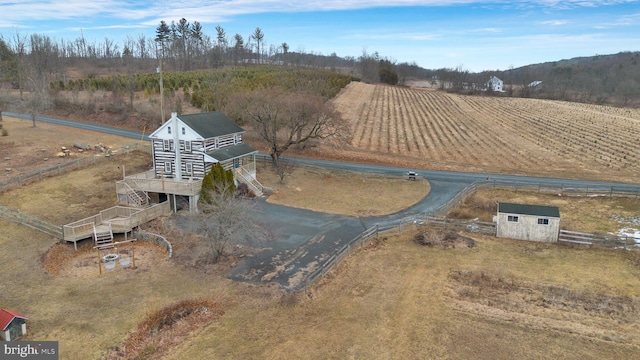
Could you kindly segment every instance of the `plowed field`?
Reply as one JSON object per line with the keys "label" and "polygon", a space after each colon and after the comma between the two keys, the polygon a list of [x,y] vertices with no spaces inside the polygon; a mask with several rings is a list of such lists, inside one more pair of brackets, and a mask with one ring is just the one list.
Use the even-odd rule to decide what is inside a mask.
{"label": "plowed field", "polygon": [[351,160],[382,162],[424,168],[543,175],[561,177],[629,181],[635,181],[640,168],[640,110],[546,100],[480,96],[466,96],[431,90],[374,85],[353,82],[338,95],[334,102],[338,109],[351,125],[352,134],[347,146],[331,155]]}

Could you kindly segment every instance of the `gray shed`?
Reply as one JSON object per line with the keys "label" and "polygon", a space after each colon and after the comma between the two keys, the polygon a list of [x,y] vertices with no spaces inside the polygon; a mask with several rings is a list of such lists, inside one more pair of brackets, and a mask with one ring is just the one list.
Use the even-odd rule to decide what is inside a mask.
{"label": "gray shed", "polygon": [[557,242],[560,228],[560,216],[558,207],[507,203],[498,203],[496,230],[496,236],[499,237],[523,240],[553,242]]}

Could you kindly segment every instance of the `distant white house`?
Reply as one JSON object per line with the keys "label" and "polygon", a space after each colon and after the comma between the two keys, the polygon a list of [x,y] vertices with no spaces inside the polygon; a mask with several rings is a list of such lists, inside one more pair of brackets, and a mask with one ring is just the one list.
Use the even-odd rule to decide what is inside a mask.
{"label": "distant white house", "polygon": [[489,80],[485,83],[485,89],[490,90],[496,92],[503,92],[503,81],[495,76],[491,76]]}

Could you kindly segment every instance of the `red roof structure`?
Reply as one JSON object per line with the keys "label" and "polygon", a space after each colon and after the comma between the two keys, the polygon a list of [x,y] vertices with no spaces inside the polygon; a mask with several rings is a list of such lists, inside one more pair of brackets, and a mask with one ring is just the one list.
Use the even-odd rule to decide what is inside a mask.
{"label": "red roof structure", "polygon": [[2,331],[6,330],[11,322],[16,318],[20,318],[25,320],[29,319],[25,316],[17,312],[5,309],[0,309],[0,331]]}

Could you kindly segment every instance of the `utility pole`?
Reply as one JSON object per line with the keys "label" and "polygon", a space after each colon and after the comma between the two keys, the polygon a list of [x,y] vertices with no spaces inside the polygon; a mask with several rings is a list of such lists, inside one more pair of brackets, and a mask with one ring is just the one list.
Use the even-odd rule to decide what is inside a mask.
{"label": "utility pole", "polygon": [[164,107],[164,99],[163,82],[162,61],[161,57],[160,59],[159,57],[159,67],[157,68],[157,72],[159,72],[160,76],[160,80],[159,82],[160,88],[160,92],[161,100],[160,98],[161,114],[161,125],[165,122]]}
{"label": "utility pole", "polygon": [[[165,121],[164,108],[164,100],[163,81],[162,60],[162,56],[160,55],[164,53],[162,50],[159,55],[157,50],[157,55],[159,63],[159,67],[155,70],[160,74],[160,79],[159,83],[160,87],[160,92],[161,100],[160,98],[161,114],[161,120],[160,124],[162,125]],[[161,42],[160,46],[161,46],[163,50],[163,43]]]}

